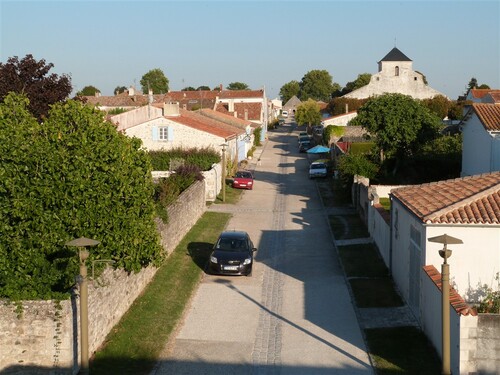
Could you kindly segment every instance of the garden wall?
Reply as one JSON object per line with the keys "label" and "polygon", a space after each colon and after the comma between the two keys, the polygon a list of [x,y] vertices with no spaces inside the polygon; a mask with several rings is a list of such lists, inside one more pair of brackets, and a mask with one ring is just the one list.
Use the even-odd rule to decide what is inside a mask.
{"label": "garden wall", "polygon": [[[80,359],[79,338],[79,298],[76,294],[72,299],[57,303],[53,301],[22,301],[22,310],[11,304],[0,302],[0,374],[77,374]],[[128,274],[122,270],[107,269],[97,281],[89,280],[89,354],[94,353],[104,341],[108,334],[155,275],[156,271],[155,267],[149,267],[136,274]],[[206,210],[204,181],[200,181],[194,184],[181,195],[177,203],[168,208],[169,221],[167,225],[157,223],[161,236],[163,245],[167,254],[172,251]],[[93,272],[88,264],[89,276]]]}

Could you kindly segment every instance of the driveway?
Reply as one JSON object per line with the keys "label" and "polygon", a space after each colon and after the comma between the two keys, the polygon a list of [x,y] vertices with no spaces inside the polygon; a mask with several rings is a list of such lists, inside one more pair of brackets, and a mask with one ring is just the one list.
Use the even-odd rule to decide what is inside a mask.
{"label": "driveway", "polygon": [[254,162],[256,182],[253,191],[245,191],[237,205],[212,205],[210,209],[233,213],[227,229],[247,230],[258,248],[252,277],[232,277],[205,275],[179,328],[175,337],[164,351],[161,359],[152,374],[298,374],[373,374],[372,369],[343,274],[338,261],[326,214],[319,197],[315,181],[309,180],[307,155],[298,153],[297,131],[289,124],[269,134],[269,138]]}

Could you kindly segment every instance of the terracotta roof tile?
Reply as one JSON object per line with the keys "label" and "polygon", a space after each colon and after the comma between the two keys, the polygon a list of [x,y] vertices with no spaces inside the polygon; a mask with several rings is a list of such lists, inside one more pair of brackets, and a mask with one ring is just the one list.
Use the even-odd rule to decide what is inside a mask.
{"label": "terracotta roof tile", "polygon": [[216,111],[232,115],[236,112],[237,113],[237,117],[241,119],[245,119],[245,111],[247,111],[247,120],[261,121],[261,117],[262,103],[234,103],[234,112],[230,112],[228,109],[228,104],[219,102],[216,106]]}
{"label": "terracotta roof tile", "polygon": [[[477,316],[477,311],[473,307],[469,306],[457,292],[454,288],[450,287],[450,303],[454,310],[459,314],[464,315],[468,315]],[[441,273],[432,265],[428,265],[423,267],[424,271],[438,288],[438,289],[442,291]]]}
{"label": "terracotta roof tile", "polygon": [[495,103],[500,103],[500,90],[495,90],[497,91],[491,92],[489,94]]}
{"label": "terracotta roof tile", "polygon": [[197,112],[200,114],[210,118],[235,126],[239,128],[246,129],[247,126],[254,128],[258,127],[258,125],[248,120],[241,119],[228,114],[227,112],[225,113],[210,109],[203,109]]}
{"label": "terracotta roof tile", "polygon": [[500,90],[484,89],[471,89],[470,92],[473,98],[479,99],[483,98],[486,95],[491,92],[499,91]]}
{"label": "terracotta roof tile", "polygon": [[219,121],[214,120],[195,112],[179,109],[180,116],[175,116],[167,117],[169,120],[218,136],[228,139],[232,139],[238,135],[245,134],[244,130],[238,128]]}
{"label": "terracotta roof tile", "polygon": [[424,223],[457,224],[489,224],[496,225],[500,224],[500,171],[486,174],[478,175],[426,184],[403,187],[391,190],[391,195],[397,199]]}
{"label": "terracotta roof tile", "polygon": [[263,90],[223,90],[218,93],[220,99],[243,98],[263,98],[264,93]]}
{"label": "terracotta roof tile", "polygon": [[500,131],[500,105],[479,103],[472,104],[472,108],[487,131]]}

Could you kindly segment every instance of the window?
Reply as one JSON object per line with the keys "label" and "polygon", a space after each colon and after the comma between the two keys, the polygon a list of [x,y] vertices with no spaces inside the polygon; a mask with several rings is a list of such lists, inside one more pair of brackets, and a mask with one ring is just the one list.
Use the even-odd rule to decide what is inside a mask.
{"label": "window", "polygon": [[395,69],[395,76],[399,76],[399,66],[396,66]]}
{"label": "window", "polygon": [[158,139],[161,141],[167,141],[168,139],[168,127],[159,127],[158,130],[158,135],[159,135]]}
{"label": "window", "polygon": [[159,141],[164,142],[169,141],[173,141],[173,131],[172,127],[168,126],[153,126],[152,129],[152,140],[155,141]]}
{"label": "window", "polygon": [[416,77],[414,77],[414,81],[417,81],[419,79]]}

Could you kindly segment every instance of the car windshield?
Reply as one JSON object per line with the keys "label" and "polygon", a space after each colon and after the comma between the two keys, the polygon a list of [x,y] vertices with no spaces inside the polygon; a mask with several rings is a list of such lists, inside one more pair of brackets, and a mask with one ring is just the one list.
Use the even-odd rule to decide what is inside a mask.
{"label": "car windshield", "polygon": [[227,238],[220,238],[216,246],[217,249],[225,251],[232,251],[236,252],[246,250],[247,248],[245,240],[241,239]]}
{"label": "car windshield", "polygon": [[324,169],[327,167],[323,164],[312,164],[311,167],[311,169]]}
{"label": "car windshield", "polygon": [[252,176],[250,172],[237,172],[236,175],[236,177],[241,178],[252,178]]}

